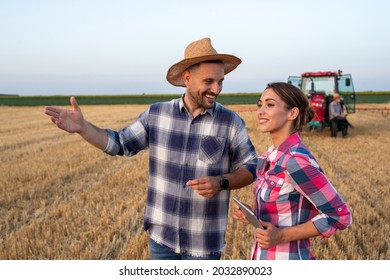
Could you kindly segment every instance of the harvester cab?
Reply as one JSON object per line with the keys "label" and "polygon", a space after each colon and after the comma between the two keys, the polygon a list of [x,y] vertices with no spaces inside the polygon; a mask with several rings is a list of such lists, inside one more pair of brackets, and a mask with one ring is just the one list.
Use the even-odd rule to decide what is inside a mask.
{"label": "harvester cab", "polygon": [[289,76],[287,82],[301,89],[308,98],[315,111],[315,115],[313,119],[310,123],[310,127],[322,131],[325,127],[330,125],[329,118],[328,107],[333,98],[333,93],[338,93],[342,96],[342,101],[348,113],[354,113],[356,104],[354,86],[353,88],[352,76],[349,74],[343,74],[341,70],[337,72],[328,71],[324,72],[306,72],[298,76]]}

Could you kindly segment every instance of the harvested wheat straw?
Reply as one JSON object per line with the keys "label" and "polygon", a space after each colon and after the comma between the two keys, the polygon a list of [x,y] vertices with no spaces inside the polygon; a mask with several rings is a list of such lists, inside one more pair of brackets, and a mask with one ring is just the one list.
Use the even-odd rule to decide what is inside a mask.
{"label": "harvested wheat straw", "polygon": [[[146,195],[148,164],[146,151],[132,158],[110,157],[84,142],[78,135],[68,134],[57,129],[43,113],[43,107],[0,107],[0,114],[0,259],[148,259],[148,235],[141,230]],[[390,259],[389,246],[389,221],[390,197],[388,159],[390,152],[390,118],[385,118],[379,113],[359,110],[348,117],[356,128],[350,130],[350,137],[346,139],[328,137],[330,133],[326,128],[322,133],[302,133],[303,140],[308,145],[335,186],[349,205],[353,214],[353,225],[330,239],[317,238],[313,240],[314,251],[318,259]],[[145,109],[147,105],[115,105],[111,106],[83,106],[83,112],[87,119],[100,126],[118,129],[130,123]],[[222,259],[247,259],[253,238],[253,230],[235,222],[230,211],[226,239],[226,248]],[[230,108],[241,111],[240,115],[244,118],[252,140],[259,153],[269,147],[270,141],[267,135],[259,133],[254,115],[255,106],[237,105]],[[243,200],[250,204],[252,200],[252,185],[236,191]]]}

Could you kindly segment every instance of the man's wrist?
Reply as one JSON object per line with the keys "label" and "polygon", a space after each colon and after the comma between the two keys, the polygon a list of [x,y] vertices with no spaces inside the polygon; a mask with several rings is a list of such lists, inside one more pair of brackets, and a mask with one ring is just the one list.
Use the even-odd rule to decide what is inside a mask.
{"label": "man's wrist", "polygon": [[220,188],[221,191],[226,190],[228,190],[230,183],[228,179],[223,175],[221,175],[220,178],[219,182]]}

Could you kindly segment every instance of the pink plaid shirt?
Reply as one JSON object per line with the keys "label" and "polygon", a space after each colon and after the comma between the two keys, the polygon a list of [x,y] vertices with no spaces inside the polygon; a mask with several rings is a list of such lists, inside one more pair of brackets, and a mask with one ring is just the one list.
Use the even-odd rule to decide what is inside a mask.
{"label": "pink plaid shirt", "polygon": [[[335,234],[337,230],[345,229],[351,224],[352,220],[351,214],[346,204],[337,191],[329,181],[313,156],[308,149],[302,142],[298,133],[294,133],[275,150],[271,147],[258,157],[257,174],[254,191],[255,201],[254,209],[258,218],[264,221],[270,222],[275,226],[281,228],[301,224],[311,220],[323,237],[329,237]],[[261,259],[265,260],[276,259],[316,259],[311,251],[309,238],[278,245],[268,249],[262,249],[254,242],[251,253],[252,259]]]}

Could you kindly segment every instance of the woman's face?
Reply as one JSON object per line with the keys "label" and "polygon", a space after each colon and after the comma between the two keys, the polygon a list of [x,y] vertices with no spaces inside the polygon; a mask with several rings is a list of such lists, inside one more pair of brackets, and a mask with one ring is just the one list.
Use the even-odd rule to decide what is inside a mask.
{"label": "woman's face", "polygon": [[267,88],[263,93],[258,103],[258,108],[256,114],[260,131],[263,132],[270,132],[271,134],[278,133],[287,133],[286,135],[290,134],[292,129],[293,119],[291,119],[291,109],[287,109],[287,106],[282,100],[274,91],[272,88]]}

